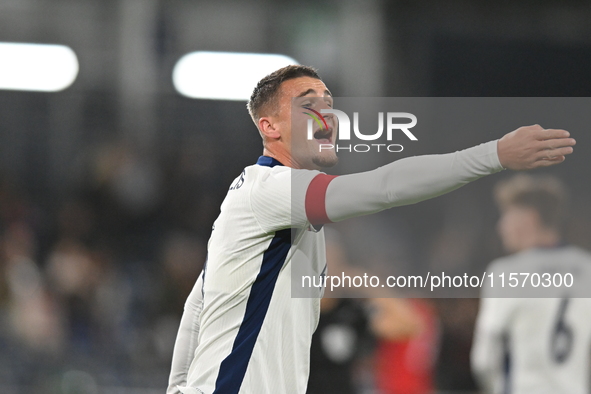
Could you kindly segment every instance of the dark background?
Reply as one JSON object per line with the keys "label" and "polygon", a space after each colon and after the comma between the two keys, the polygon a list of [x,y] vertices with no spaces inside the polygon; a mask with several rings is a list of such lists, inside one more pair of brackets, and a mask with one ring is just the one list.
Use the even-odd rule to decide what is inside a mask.
{"label": "dark background", "polygon": [[[246,111],[245,103],[187,99],[175,92],[170,77],[178,58],[194,50],[281,53],[317,68],[335,96],[348,97],[586,97],[591,90],[591,4],[581,1],[377,1],[288,1],[89,0],[0,0],[0,41],[65,44],[75,51],[81,64],[78,78],[70,88],[58,93],[0,91],[0,392],[127,392],[142,393],[163,392],[166,385],[173,342],[184,302],[205,259],[205,243],[228,186],[246,165],[253,164],[262,151],[259,136]],[[453,194],[414,206],[397,209],[368,221],[391,235],[391,258],[431,267],[467,260],[481,266],[503,254],[494,227],[498,216],[490,194],[494,184],[508,173],[482,180]],[[477,300],[442,300],[437,304],[444,331],[440,349],[438,389],[451,392],[474,389],[466,363]],[[589,131],[570,130],[579,143],[575,154],[555,169],[536,171],[559,175],[571,190],[571,218],[567,227],[567,241],[590,248]],[[491,139],[491,135],[477,130],[460,130],[455,134],[434,134],[420,147],[426,153],[445,153]],[[363,234],[363,220],[341,229],[345,237]],[[360,250],[351,250],[349,255],[357,259]],[[494,139],[511,130],[499,130]]]}

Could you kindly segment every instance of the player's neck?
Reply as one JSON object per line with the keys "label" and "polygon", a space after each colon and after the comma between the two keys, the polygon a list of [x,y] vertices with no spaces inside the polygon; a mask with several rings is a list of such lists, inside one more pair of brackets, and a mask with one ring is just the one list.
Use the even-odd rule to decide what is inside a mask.
{"label": "player's neck", "polygon": [[287,154],[270,149],[268,149],[265,147],[263,151],[263,155],[269,157],[270,157],[278,161],[285,166],[289,167],[293,167],[291,159],[289,155]]}
{"label": "player's neck", "polygon": [[266,156],[271,157],[278,161],[285,166],[290,167],[296,169],[317,169],[312,166],[308,166],[304,165],[297,160],[292,157],[290,153],[286,149],[282,149],[276,146],[265,146],[263,151],[263,155]]}

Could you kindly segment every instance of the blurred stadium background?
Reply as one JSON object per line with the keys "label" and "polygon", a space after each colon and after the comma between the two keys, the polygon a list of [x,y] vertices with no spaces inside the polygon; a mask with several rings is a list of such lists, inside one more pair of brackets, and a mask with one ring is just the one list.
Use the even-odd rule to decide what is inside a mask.
{"label": "blurred stadium background", "polygon": [[[181,56],[197,50],[286,54],[301,63],[317,67],[335,96],[590,96],[591,89],[591,3],[580,1],[378,1],[315,1],[63,0],[0,0],[0,42],[61,44],[72,48],[79,61],[79,74],[72,85],[59,93],[0,90],[0,393],[164,393],[174,340],[185,299],[204,263],[206,240],[228,186],[243,167],[254,162],[261,152],[260,140],[242,101],[197,100],[180,96],[172,85],[172,70]],[[383,254],[424,265],[469,261],[483,265],[503,253],[494,228],[497,215],[490,192],[496,179],[485,179],[462,192],[369,220],[394,235],[393,248]],[[433,302],[438,313],[440,337],[435,364],[435,386],[440,393],[476,392],[467,364],[477,300],[446,300]],[[591,249],[590,171],[587,130],[573,130],[580,147],[566,164],[547,171],[560,176],[571,189],[573,213],[567,230],[567,241]],[[483,140],[476,132],[458,131],[458,135],[434,136],[424,143],[425,151],[444,152],[460,149]],[[362,231],[353,226],[341,229],[345,236],[358,236]]]}

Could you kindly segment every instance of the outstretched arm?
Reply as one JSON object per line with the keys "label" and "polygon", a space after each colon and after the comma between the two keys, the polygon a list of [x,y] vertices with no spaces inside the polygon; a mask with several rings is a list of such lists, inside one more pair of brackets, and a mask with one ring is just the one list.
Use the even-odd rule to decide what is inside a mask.
{"label": "outstretched arm", "polygon": [[[571,153],[575,142],[565,130],[544,129],[538,125],[520,128],[506,135],[497,141],[493,141],[471,148],[449,154],[417,156],[399,160],[369,172],[340,176],[328,181],[325,190],[325,211],[319,210],[323,214],[318,215],[318,209],[307,209],[318,205],[318,195],[307,195],[306,208],[311,224],[319,224],[338,221],[353,217],[372,213],[396,206],[411,204],[447,193],[483,176],[497,172],[505,168],[516,170],[531,169],[556,164],[564,161],[566,155]],[[317,177],[328,177],[326,174]]]}

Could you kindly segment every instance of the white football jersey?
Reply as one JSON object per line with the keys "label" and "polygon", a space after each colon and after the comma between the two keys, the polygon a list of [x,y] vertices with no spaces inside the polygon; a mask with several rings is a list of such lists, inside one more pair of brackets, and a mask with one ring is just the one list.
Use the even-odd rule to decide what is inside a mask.
{"label": "white football jersey", "polygon": [[[262,157],[256,165],[247,167],[232,185],[221,207],[221,213],[215,222],[208,246],[208,259],[204,270],[198,344],[187,374],[186,387],[179,387],[182,393],[304,393],[307,385],[310,339],[318,323],[320,294],[309,298],[291,298],[291,262],[296,261],[310,265],[315,275],[321,275],[326,265],[323,230],[317,231],[310,226],[305,213],[305,192],[310,181],[320,173],[316,171],[296,170],[281,166],[271,158]],[[302,187],[292,188],[292,183],[300,183]]]}
{"label": "white football jersey", "polygon": [[[591,346],[591,298],[572,298],[577,296],[563,286],[559,288],[547,288],[548,298],[488,298],[485,291],[481,300],[472,351],[472,368],[487,393],[536,394],[589,394],[591,386],[589,381]],[[490,265],[486,272],[506,273],[505,283],[507,287],[508,273],[546,273],[573,274],[575,282],[591,284],[591,254],[576,247],[569,246],[554,248],[536,248],[497,260]]]}

